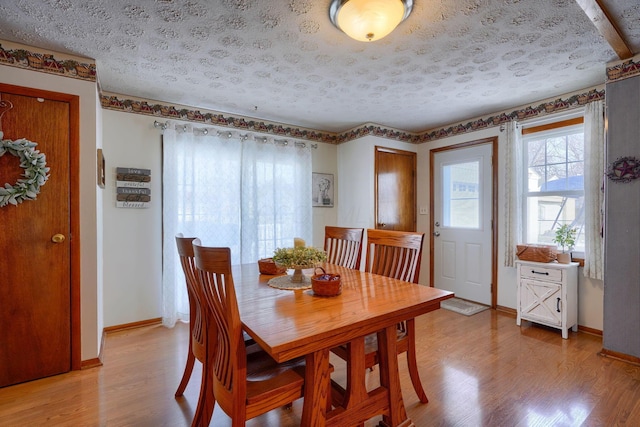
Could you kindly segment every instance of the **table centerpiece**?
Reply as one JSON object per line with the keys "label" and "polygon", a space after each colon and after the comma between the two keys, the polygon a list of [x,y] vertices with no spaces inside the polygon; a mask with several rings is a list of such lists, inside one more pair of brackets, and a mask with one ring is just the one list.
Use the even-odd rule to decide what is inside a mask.
{"label": "table centerpiece", "polygon": [[326,260],[326,252],[322,250],[305,246],[304,239],[294,238],[294,248],[277,248],[272,258],[276,265],[289,269],[293,269],[294,273],[290,277],[290,281],[294,283],[302,283],[310,280],[305,277],[302,272],[303,269],[314,268],[317,264]]}

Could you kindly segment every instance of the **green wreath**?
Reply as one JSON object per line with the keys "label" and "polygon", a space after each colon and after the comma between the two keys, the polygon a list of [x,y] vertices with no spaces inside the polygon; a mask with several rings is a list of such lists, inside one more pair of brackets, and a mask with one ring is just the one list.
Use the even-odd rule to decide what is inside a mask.
{"label": "green wreath", "polygon": [[21,203],[25,200],[35,200],[40,191],[40,187],[47,182],[49,169],[46,165],[46,156],[38,151],[34,149],[38,144],[25,139],[20,139],[15,141],[2,139],[4,134],[0,130],[0,157],[7,153],[20,158],[20,165],[24,170],[22,177],[14,184],[5,183],[4,187],[0,187],[0,208],[9,204],[16,205]]}

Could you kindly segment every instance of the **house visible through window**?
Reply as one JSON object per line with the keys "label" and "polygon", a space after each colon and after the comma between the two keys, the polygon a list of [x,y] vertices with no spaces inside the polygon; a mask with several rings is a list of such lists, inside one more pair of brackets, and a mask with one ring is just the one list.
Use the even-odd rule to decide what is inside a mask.
{"label": "house visible through window", "polygon": [[553,244],[556,229],[564,224],[568,224],[578,230],[574,251],[584,251],[584,136],[582,118],[523,130],[524,186],[523,205],[523,231],[525,241],[530,243]]}

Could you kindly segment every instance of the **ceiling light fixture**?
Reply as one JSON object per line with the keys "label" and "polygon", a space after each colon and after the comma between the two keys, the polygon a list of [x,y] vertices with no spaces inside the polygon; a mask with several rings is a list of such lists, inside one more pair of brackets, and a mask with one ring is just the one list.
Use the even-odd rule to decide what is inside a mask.
{"label": "ceiling light fixture", "polygon": [[333,24],[353,39],[360,41],[376,41],[386,36],[394,30],[398,24],[408,17],[412,10],[414,0],[332,0],[329,11],[330,18]]}

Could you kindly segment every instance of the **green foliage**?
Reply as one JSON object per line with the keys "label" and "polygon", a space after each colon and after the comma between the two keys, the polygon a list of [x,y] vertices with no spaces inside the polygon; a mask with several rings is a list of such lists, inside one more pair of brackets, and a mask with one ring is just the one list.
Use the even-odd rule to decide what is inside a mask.
{"label": "green foliage", "polygon": [[322,250],[311,247],[296,247],[294,248],[277,248],[274,252],[272,259],[277,265],[288,268],[292,268],[295,266],[308,267],[312,267],[321,262],[326,261],[326,253]]}
{"label": "green foliage", "polygon": [[17,205],[21,203],[25,200],[35,200],[40,191],[40,187],[47,181],[49,169],[46,165],[46,156],[34,148],[38,145],[23,138],[15,141],[2,139],[4,133],[0,130],[0,157],[7,153],[19,158],[20,162],[20,167],[24,169],[21,177],[14,184],[6,183],[2,187],[0,183],[0,208],[9,205]]}
{"label": "green foliage", "polygon": [[555,235],[554,242],[561,246],[563,254],[565,252],[565,248],[570,251],[574,247],[577,230],[574,226],[573,228],[568,224],[564,224],[555,231]]}

